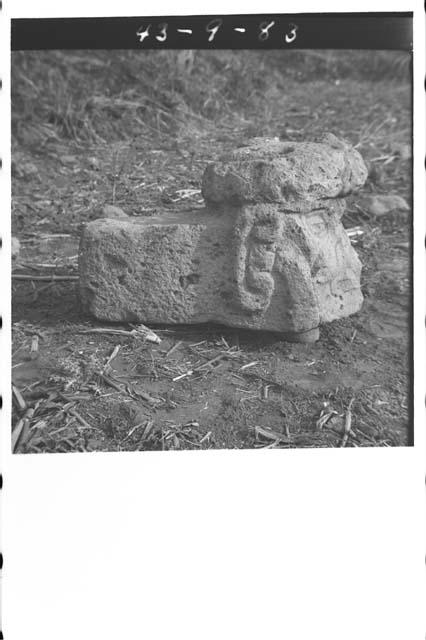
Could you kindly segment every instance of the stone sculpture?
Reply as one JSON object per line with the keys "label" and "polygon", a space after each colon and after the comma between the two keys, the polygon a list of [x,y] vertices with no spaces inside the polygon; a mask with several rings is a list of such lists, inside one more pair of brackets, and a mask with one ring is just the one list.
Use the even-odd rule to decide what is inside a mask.
{"label": "stone sculpture", "polygon": [[367,177],[367,170],[360,154],[347,143],[328,133],[322,139],[312,142],[283,142],[276,139],[257,139],[207,167],[203,178],[202,191],[206,204],[206,208],[134,219],[102,219],[89,223],[83,231],[80,246],[80,293],[84,308],[100,320],[142,322],[148,324],[217,322],[228,326],[281,332],[287,340],[312,341],[318,338],[320,324],[353,314],[360,309],[363,300],[360,287],[361,264],[341,223],[341,217],[345,209],[345,196],[363,185]]}

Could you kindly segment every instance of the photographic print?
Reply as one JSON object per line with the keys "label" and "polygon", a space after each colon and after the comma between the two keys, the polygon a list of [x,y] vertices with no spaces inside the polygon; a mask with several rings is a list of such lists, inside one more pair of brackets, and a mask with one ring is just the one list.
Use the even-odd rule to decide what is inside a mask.
{"label": "photographic print", "polygon": [[320,3],[313,14],[307,1],[248,8],[239,3],[161,3],[139,6],[132,0],[97,8],[89,1],[58,8],[45,0],[33,5],[17,0],[0,15],[5,61],[0,98],[5,132],[0,175],[4,207],[2,234],[3,282],[2,334],[3,376],[1,551],[5,558],[1,630],[9,640],[34,639],[223,640],[239,639],[416,640],[423,635],[424,523],[420,503],[424,498],[424,366],[424,17],[414,5],[357,2],[356,13],[343,13],[337,2]]}
{"label": "photographic print", "polygon": [[[12,174],[12,449],[14,453],[162,451],[218,449],[396,447],[413,445],[412,248],[412,52],[409,44],[375,47],[366,36],[346,46],[303,41],[303,19],[250,19],[253,39],[244,42],[245,20],[234,17],[227,48],[218,41],[227,28],[226,18],[204,18],[196,34],[197,46],[191,45],[191,29],[181,20],[141,19],[131,49],[90,47],[83,37],[64,47],[20,46],[18,24],[11,59]],[[349,14],[346,23],[355,28],[358,14]]]}

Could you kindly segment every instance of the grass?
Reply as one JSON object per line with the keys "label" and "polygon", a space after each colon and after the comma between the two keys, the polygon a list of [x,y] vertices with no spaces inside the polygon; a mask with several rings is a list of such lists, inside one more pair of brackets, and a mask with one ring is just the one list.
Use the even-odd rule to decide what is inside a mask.
{"label": "grass", "polygon": [[129,139],[141,128],[155,134],[177,137],[200,119],[216,126],[222,121],[238,115],[243,122],[253,110],[263,114],[263,120],[268,123],[268,103],[273,92],[286,90],[286,81],[309,82],[318,79],[333,81],[348,79],[409,81],[412,57],[406,52],[322,51],[306,51],[272,52],[246,51],[242,57],[238,52],[220,51],[212,52],[194,51],[182,61],[176,51],[148,52],[121,51],[33,52],[13,52],[12,57],[12,130],[14,142],[28,142],[32,135],[33,146],[42,145],[48,138],[71,139],[77,141],[96,142]]}

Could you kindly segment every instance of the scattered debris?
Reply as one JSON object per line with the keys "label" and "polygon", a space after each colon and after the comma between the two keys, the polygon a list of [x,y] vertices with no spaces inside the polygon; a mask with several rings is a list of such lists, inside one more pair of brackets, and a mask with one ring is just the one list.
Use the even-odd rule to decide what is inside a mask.
{"label": "scattered debris", "polygon": [[354,399],[355,398],[352,398],[349,403],[346,412],[344,431],[340,446],[345,447],[351,432],[352,413],[351,409]]}
{"label": "scattered debris", "polygon": [[15,454],[18,445],[20,441],[24,441],[27,439],[28,435],[30,421],[34,413],[34,409],[30,407],[25,411],[24,416],[19,420],[15,426],[12,431],[12,450]]}
{"label": "scattered debris", "polygon": [[20,411],[25,411],[27,407],[27,405],[20,391],[16,386],[12,384],[12,391],[13,399],[15,403]]}
{"label": "scattered debris", "polygon": [[39,337],[37,334],[32,337],[32,339],[30,351],[30,358],[35,360],[38,356],[39,344]]}
{"label": "scattered debris", "polygon": [[271,429],[259,426],[255,426],[254,429],[256,439],[265,438],[263,439],[273,440],[275,445],[280,443],[289,444],[291,443],[291,439],[286,435],[284,435]]}
{"label": "scattered debris", "polygon": [[346,232],[351,241],[352,244],[357,244],[359,238],[364,235],[364,231],[360,226],[356,226],[351,228],[346,229]]}
{"label": "scattered debris", "polygon": [[15,261],[18,259],[20,251],[20,242],[17,237],[13,236],[12,235],[11,244],[11,252],[12,260]]}
{"label": "scattered debris", "polygon": [[321,411],[320,415],[317,421],[316,422],[316,429],[321,430],[326,424],[333,415],[338,415],[338,412],[334,410],[328,408],[327,404]]}
{"label": "scattered debris", "polygon": [[96,328],[81,330],[80,333],[91,333],[106,334],[127,336],[139,338],[142,338],[147,341],[152,342],[156,344],[160,344],[161,340],[159,336],[150,329],[144,325],[141,324],[130,330],[115,329],[109,328]]}
{"label": "scattered debris", "polygon": [[184,199],[190,198],[196,195],[200,195],[202,190],[198,189],[181,189],[176,191],[176,193],[178,197],[176,198],[172,198],[171,201],[173,202],[177,202]]}
{"label": "scattered debris", "polygon": [[182,343],[182,340],[180,340],[176,343],[166,352],[165,357],[166,358],[167,358],[176,350],[177,350]]}
{"label": "scattered debris", "polygon": [[192,370],[188,370],[188,371],[184,373],[173,378],[172,381],[175,382],[187,377],[193,375],[194,371]]}
{"label": "scattered debris", "polygon": [[12,273],[12,279],[15,280],[43,281],[53,281],[57,282],[62,281],[78,281],[80,276],[66,275],[57,275],[53,274],[49,275],[38,275],[20,274]]}
{"label": "scattered debris", "polygon": [[105,373],[109,371],[111,367],[110,368],[111,363],[115,358],[117,356],[120,349],[120,345],[116,345],[113,350],[113,351],[106,362],[104,367],[102,373]]}
{"label": "scattered debris", "polygon": [[259,365],[259,361],[254,361],[240,367],[239,370],[239,371],[243,371],[249,368],[257,365],[258,363]]}

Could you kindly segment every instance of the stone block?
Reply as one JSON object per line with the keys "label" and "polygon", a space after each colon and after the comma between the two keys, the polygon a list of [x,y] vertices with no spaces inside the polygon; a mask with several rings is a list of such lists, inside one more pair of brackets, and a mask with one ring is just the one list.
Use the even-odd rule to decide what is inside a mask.
{"label": "stone block", "polygon": [[83,231],[80,244],[80,293],[84,308],[99,319],[109,321],[177,324],[213,322],[235,327],[279,332],[289,339],[305,341],[317,339],[320,324],[357,312],[363,303],[360,285],[361,264],[340,221],[344,206],[343,194],[360,185],[367,175],[365,166],[356,151],[333,137],[330,142],[290,143],[296,150],[282,152],[287,144],[274,140],[255,141],[249,148],[236,150],[228,162],[207,167],[203,182],[203,192],[208,204],[206,208],[174,213],[166,212],[144,218],[102,219],[89,223]]}

